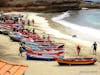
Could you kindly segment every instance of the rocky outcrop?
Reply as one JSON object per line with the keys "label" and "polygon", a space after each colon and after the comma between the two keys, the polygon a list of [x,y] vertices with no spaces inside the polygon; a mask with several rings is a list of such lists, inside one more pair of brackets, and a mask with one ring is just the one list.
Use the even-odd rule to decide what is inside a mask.
{"label": "rocky outcrop", "polygon": [[80,6],[80,1],[82,0],[1,0],[0,3],[0,7],[11,7],[16,8],[16,9],[20,7],[24,9],[22,10],[26,9],[24,10],[33,10],[31,9],[36,10],[57,10],[61,11],[71,9],[80,9],[79,4]]}

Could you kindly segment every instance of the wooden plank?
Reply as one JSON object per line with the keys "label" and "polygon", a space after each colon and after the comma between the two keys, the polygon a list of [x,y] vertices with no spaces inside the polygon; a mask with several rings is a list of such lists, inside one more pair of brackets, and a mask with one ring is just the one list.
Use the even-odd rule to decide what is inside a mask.
{"label": "wooden plank", "polygon": [[22,75],[25,71],[27,68],[28,67],[21,66],[16,72],[14,75]]}
{"label": "wooden plank", "polygon": [[4,66],[0,69],[0,74],[3,75],[7,72],[5,71],[7,71],[13,66],[9,64],[8,64]]}
{"label": "wooden plank", "polygon": [[1,62],[0,63],[0,69],[7,63]]}
{"label": "wooden plank", "polygon": [[14,75],[16,72],[20,67],[21,66],[14,66],[9,70],[11,73],[11,75]]}

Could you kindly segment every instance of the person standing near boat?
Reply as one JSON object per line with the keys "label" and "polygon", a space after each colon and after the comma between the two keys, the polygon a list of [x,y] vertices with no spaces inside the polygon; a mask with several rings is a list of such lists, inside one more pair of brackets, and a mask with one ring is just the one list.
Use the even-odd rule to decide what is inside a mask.
{"label": "person standing near boat", "polygon": [[50,39],[50,35],[48,33],[47,40],[48,42],[52,41]]}
{"label": "person standing near boat", "polygon": [[97,43],[95,41],[93,44],[93,54],[96,55],[97,45]]}
{"label": "person standing near boat", "polygon": [[24,47],[25,42],[21,42],[20,46],[21,45],[19,48],[19,54],[17,55],[22,56],[22,53],[25,52],[26,52],[25,45]]}
{"label": "person standing near boat", "polygon": [[77,52],[78,56],[79,56],[81,48],[78,44],[76,48]]}
{"label": "person standing near boat", "polygon": [[46,39],[45,32],[43,32],[42,35],[43,40],[45,40]]}
{"label": "person standing near boat", "polygon": [[25,20],[23,20],[21,21],[22,25],[25,25]]}
{"label": "person standing near boat", "polygon": [[30,25],[30,21],[29,19],[27,23],[28,25],[29,27]]}
{"label": "person standing near boat", "polygon": [[19,47],[19,54],[17,55],[22,56],[22,47]]}
{"label": "person standing near boat", "polygon": [[34,27],[34,18],[32,21]]}
{"label": "person standing near boat", "polygon": [[37,34],[35,32],[35,28],[33,28],[32,33],[35,34]]}

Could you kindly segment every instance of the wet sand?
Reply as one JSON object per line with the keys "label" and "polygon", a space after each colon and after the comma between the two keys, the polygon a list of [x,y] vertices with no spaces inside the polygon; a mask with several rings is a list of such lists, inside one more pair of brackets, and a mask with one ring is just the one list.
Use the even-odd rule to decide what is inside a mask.
{"label": "wet sand", "polygon": [[[57,42],[61,42],[65,44],[65,57],[94,57],[98,59],[98,61],[94,64],[96,65],[82,66],[59,66],[57,62],[53,61],[42,61],[30,60],[26,60],[25,55],[24,53],[23,57],[18,56],[18,53],[19,43],[15,42],[12,42],[9,38],[9,37],[4,35],[0,35],[0,58],[3,59],[13,62],[21,63],[24,64],[28,64],[29,67],[28,68],[25,73],[25,75],[34,75],[32,74],[37,75],[62,75],[60,74],[65,75],[99,75],[100,73],[100,46],[98,43],[97,55],[93,55],[92,52],[91,44],[90,42],[82,41],[82,40],[80,41],[76,39],[73,38],[69,39],[70,38],[66,39],[58,38],[53,35],[50,35],[53,37],[50,39],[57,41]],[[41,25],[45,25],[46,28],[46,24],[49,23],[49,24],[52,28],[56,28],[55,27],[61,31],[61,33],[64,33],[65,30],[59,26],[61,24],[56,23],[52,21],[51,22],[51,17],[56,15],[56,13],[54,14],[53,15],[48,13],[49,14],[43,14],[39,13],[38,15],[44,16],[48,21],[45,22],[45,19],[41,17],[37,17],[40,19],[38,19],[33,15],[37,15],[35,14],[29,14],[34,17],[35,17],[35,23],[36,21],[35,25],[39,28],[37,28],[36,32],[40,34],[44,31]],[[76,45],[78,45],[78,43],[81,47],[81,51],[80,56],[77,56],[76,51]],[[68,34],[70,34],[70,31],[68,31]],[[70,30],[69,27],[68,30]]]}

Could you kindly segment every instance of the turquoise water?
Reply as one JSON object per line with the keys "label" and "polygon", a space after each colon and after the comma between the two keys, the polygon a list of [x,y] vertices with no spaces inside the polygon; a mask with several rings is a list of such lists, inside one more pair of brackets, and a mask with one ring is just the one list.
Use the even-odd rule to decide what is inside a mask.
{"label": "turquoise water", "polygon": [[100,10],[98,9],[94,9],[96,10],[79,10],[73,11],[69,11],[70,15],[69,17],[65,17],[64,20],[65,20],[72,23],[77,24],[81,26],[90,27],[91,28],[100,29]]}

